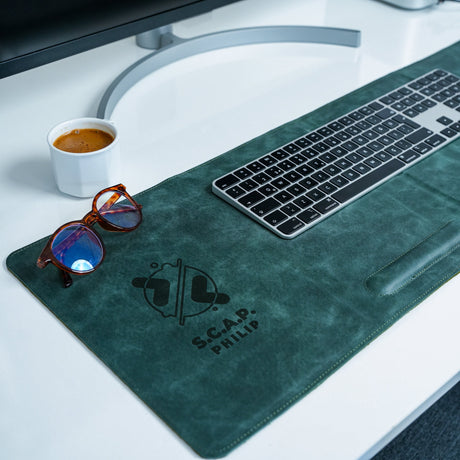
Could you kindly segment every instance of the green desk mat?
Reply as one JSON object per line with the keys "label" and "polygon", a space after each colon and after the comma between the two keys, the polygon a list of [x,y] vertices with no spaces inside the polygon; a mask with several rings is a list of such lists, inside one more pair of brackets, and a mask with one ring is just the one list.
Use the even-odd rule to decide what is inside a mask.
{"label": "green desk mat", "polygon": [[139,230],[121,235],[100,230],[108,252],[103,265],[91,275],[74,278],[74,286],[64,290],[55,266],[40,270],[34,265],[46,238],[12,253],[7,260],[8,267],[71,331],[202,457],[222,457],[309,392],[391,325],[460,270],[460,167],[460,145],[458,139],[291,242],[277,237],[212,194],[210,180],[298,136],[427,71],[437,66],[460,74],[460,42],[432,56],[370,84],[307,115],[278,128],[208,162],[138,194],[136,198],[143,206],[144,220]]}

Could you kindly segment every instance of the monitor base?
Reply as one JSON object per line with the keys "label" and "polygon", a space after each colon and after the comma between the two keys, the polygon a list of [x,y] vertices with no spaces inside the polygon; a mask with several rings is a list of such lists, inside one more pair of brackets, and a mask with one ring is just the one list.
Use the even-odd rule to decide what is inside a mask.
{"label": "monitor base", "polygon": [[411,10],[415,10],[427,8],[435,5],[441,2],[439,0],[381,0],[381,1],[403,9]]}
{"label": "monitor base", "polygon": [[310,26],[271,26],[235,29],[203,35],[188,39],[178,37],[172,33],[172,26],[165,26],[136,36],[138,45],[155,51],[141,59],[129,67],[116,78],[107,89],[100,102],[97,113],[97,117],[106,119],[110,118],[117,103],[129,89],[147,75],[165,66],[182,59],[206,52],[240,45],[290,42],[317,43],[356,47],[360,46],[361,34],[358,30]]}

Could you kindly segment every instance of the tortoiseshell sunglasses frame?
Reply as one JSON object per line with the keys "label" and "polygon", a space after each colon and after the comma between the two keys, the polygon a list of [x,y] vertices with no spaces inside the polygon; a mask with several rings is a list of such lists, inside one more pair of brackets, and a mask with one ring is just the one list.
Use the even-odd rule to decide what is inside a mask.
{"label": "tortoiseshell sunglasses frame", "polygon": [[[37,266],[41,268],[45,267],[50,263],[54,264],[62,273],[65,288],[72,285],[72,279],[69,273],[80,275],[91,273],[99,267],[105,258],[105,248],[101,237],[92,227],[96,222],[104,229],[108,231],[129,232],[138,228],[142,221],[142,206],[135,201],[126,191],[126,188],[122,183],[102,190],[94,197],[92,205],[92,210],[80,220],[68,222],[57,229],[50,238],[41,253],[37,261]],[[60,232],[73,225],[79,225],[88,229],[94,234],[101,244],[102,254],[100,262],[90,270],[83,273],[75,271],[59,262],[52,251],[52,246],[55,239]],[[114,194],[104,205],[113,204],[121,195],[127,199],[138,211],[140,216],[139,221],[134,227],[128,228],[118,226],[103,218],[97,208],[97,202],[100,196],[113,190]]]}

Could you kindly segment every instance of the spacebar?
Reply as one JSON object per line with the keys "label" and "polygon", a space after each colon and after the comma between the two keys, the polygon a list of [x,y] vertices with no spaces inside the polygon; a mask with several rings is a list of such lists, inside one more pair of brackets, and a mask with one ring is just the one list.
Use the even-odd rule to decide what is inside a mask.
{"label": "spacebar", "polygon": [[343,203],[354,197],[393,173],[399,169],[405,166],[405,163],[395,158],[376,169],[368,174],[360,178],[331,195],[336,200]]}

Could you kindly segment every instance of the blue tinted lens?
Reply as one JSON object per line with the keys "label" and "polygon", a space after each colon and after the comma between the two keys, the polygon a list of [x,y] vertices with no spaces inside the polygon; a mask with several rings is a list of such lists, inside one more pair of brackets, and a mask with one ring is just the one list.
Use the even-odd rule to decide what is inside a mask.
{"label": "blue tinted lens", "polygon": [[93,271],[102,260],[103,256],[103,247],[99,238],[91,229],[80,224],[74,224],[65,228],[58,233],[53,241],[51,249],[53,254],[60,263],[71,270],[76,273],[87,273]]}
{"label": "blue tinted lens", "polygon": [[132,204],[121,192],[116,192],[110,191],[102,194],[98,199],[96,205],[99,213],[102,218],[110,223],[122,228],[127,229],[133,228],[140,222],[141,214],[137,207]]}

